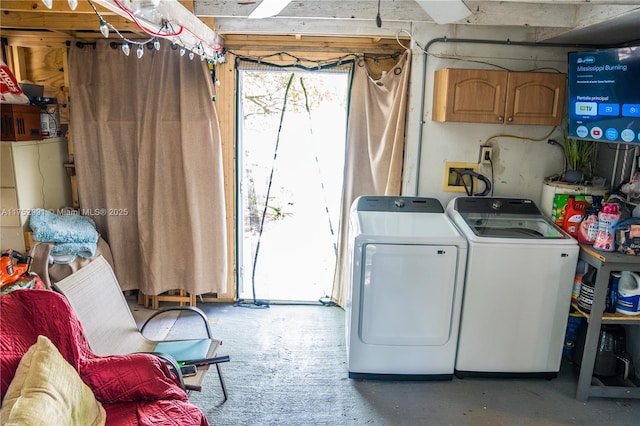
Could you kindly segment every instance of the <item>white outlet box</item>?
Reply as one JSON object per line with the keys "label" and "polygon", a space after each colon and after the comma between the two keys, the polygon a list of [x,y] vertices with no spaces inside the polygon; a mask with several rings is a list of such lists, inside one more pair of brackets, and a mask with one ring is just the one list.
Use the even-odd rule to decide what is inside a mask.
{"label": "white outlet box", "polygon": [[490,165],[492,161],[492,147],[483,145],[480,150],[480,156],[479,163],[482,164],[486,164]]}

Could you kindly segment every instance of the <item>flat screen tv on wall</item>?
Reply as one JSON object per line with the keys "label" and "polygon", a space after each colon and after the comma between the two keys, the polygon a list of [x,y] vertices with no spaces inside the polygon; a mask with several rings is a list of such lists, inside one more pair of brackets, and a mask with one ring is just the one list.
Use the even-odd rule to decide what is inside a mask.
{"label": "flat screen tv on wall", "polygon": [[568,90],[569,100],[568,135],[573,138],[613,143],[640,144],[640,46],[632,47],[614,48],[592,51],[570,52],[568,58]]}

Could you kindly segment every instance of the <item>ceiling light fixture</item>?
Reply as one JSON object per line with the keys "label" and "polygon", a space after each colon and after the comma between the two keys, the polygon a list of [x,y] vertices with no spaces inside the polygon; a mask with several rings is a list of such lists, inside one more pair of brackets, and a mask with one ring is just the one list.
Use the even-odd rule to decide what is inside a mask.
{"label": "ceiling light fixture", "polygon": [[280,13],[292,0],[262,0],[258,6],[254,9],[248,17],[250,19],[260,19],[274,16]]}
{"label": "ceiling light fixture", "polygon": [[437,24],[449,24],[460,20],[470,15],[471,11],[462,0],[415,0],[429,15]]}

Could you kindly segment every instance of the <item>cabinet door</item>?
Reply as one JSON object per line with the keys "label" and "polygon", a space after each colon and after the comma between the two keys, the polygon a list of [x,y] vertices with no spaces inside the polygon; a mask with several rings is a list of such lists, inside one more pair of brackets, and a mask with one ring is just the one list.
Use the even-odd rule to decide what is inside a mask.
{"label": "cabinet door", "polygon": [[466,69],[442,69],[435,72],[434,92],[432,118],[436,121],[469,122],[498,123],[504,122],[505,100],[505,93],[508,75],[506,71]]}
{"label": "cabinet door", "polygon": [[64,166],[67,156],[65,138],[49,138],[41,141],[25,142],[13,145],[13,155],[14,161],[18,203],[20,208],[24,210],[37,208],[56,209],[71,205],[71,199],[70,184]]}
{"label": "cabinet door", "polygon": [[0,145],[0,186],[5,188],[10,187],[15,187],[14,171],[13,166],[13,160],[11,150],[11,142],[2,142]]}
{"label": "cabinet door", "polygon": [[506,124],[545,125],[560,125],[563,117],[566,80],[566,74],[557,73],[527,72],[510,72],[508,77],[506,107]]}

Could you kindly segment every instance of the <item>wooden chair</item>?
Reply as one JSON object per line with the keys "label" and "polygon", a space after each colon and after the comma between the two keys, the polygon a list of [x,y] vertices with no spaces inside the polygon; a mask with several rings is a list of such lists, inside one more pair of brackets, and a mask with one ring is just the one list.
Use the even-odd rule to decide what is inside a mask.
{"label": "wooden chair", "polygon": [[[54,284],[53,288],[65,296],[81,323],[92,351],[99,355],[110,355],[143,352],[154,353],[157,345],[163,341],[152,340],[144,336],[144,329],[152,321],[169,312],[176,312],[197,315],[202,321],[203,336],[195,338],[190,327],[188,339],[173,339],[185,341],[205,338],[211,340],[207,356],[216,367],[225,401],[228,397],[226,387],[219,363],[229,361],[229,356],[214,357],[221,341],[213,339],[206,313],[195,307],[172,307],[158,310],[139,329],[110,264],[101,255],[93,261],[68,277]],[[184,377],[185,390],[201,391],[203,380],[210,364],[198,366],[197,375]]]}

